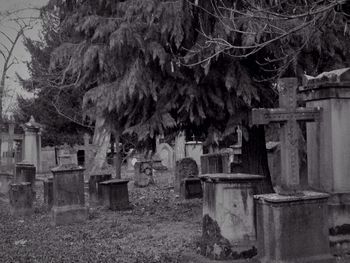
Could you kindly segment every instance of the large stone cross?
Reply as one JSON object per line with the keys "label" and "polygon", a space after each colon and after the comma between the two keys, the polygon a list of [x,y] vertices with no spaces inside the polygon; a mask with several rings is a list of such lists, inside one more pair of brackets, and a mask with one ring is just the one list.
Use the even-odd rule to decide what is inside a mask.
{"label": "large stone cross", "polygon": [[265,125],[271,123],[281,123],[280,131],[281,153],[281,190],[287,193],[300,190],[299,162],[298,145],[298,140],[299,132],[298,121],[314,121],[320,117],[319,108],[311,108],[297,107],[297,78],[283,78],[278,81],[279,99],[279,108],[269,109],[252,109],[252,124]]}

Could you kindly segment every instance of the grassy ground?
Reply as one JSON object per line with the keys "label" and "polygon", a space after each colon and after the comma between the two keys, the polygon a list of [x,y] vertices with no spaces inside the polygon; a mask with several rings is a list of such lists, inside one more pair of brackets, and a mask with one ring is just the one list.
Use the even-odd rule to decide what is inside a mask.
{"label": "grassy ground", "polygon": [[0,200],[0,262],[109,262],[134,263],[171,262],[206,263],[213,262],[197,254],[197,244],[201,234],[202,200],[181,201],[169,186],[173,182],[168,173],[162,175],[156,175],[156,185],[145,188],[134,188],[132,182],[129,183],[129,194],[132,205],[132,210],[114,212],[103,209],[90,209],[89,218],[85,223],[56,227],[52,226],[50,213],[43,203],[43,186],[41,180],[36,183],[37,199],[35,203],[35,214],[24,218],[13,218],[9,213],[9,203]]}

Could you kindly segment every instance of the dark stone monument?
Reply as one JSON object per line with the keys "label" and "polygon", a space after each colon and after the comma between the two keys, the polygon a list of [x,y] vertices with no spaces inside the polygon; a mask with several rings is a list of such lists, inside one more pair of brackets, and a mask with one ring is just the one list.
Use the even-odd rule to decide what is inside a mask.
{"label": "dark stone monument", "polygon": [[36,171],[36,167],[32,164],[25,161],[16,164],[15,171],[15,182],[27,182],[31,183],[32,190],[34,199],[35,199],[35,185]]}
{"label": "dark stone monument", "polygon": [[174,187],[176,192],[180,194],[181,197],[186,199],[202,197],[202,188],[200,179],[198,177],[198,167],[196,161],[191,158],[184,158],[177,161],[175,168],[175,183]]}
{"label": "dark stone monument", "polygon": [[29,215],[33,213],[33,195],[32,190],[31,183],[27,182],[20,182],[18,183],[14,183],[10,185],[10,190],[9,194],[10,200],[11,209],[10,207],[11,213],[12,215],[17,216]]}
{"label": "dark stone monument", "polygon": [[257,225],[259,249],[259,255],[261,263],[268,263],[272,262],[289,263],[305,262],[310,263],[325,263],[336,262],[330,253],[328,235],[328,221],[327,201],[329,196],[323,193],[308,191],[300,191],[306,187],[300,184],[298,141],[299,130],[298,121],[313,121],[319,117],[319,108],[297,108],[296,91],[298,82],[296,78],[285,78],[278,81],[278,88],[280,92],[279,100],[280,108],[274,109],[253,109],[252,116],[252,124],[267,124],[271,122],[277,122],[281,124],[280,138],[281,148],[281,178],[276,187],[277,194],[255,195],[257,207]]}
{"label": "dark stone monument", "polygon": [[50,209],[52,208],[53,202],[53,178],[50,177],[43,181],[44,193],[44,202],[48,207]]}
{"label": "dark stone monument", "polygon": [[219,153],[215,153],[205,154],[201,156],[201,174],[224,173],[230,173],[231,168],[230,165],[230,153],[228,152],[217,152]]}
{"label": "dark stone monument", "polygon": [[153,175],[153,171],[152,162],[151,160],[147,161],[137,161],[135,164],[135,172],[134,185],[138,187],[145,187],[149,185],[150,184],[154,183]]}
{"label": "dark stone monument", "polygon": [[97,206],[102,204],[102,194],[99,183],[102,182],[110,180],[112,178],[112,174],[102,173],[100,174],[90,174],[89,177],[89,202],[90,206]]}
{"label": "dark stone monument", "polygon": [[84,175],[83,173],[84,169],[76,164],[73,164],[70,155],[60,156],[60,165],[57,167],[52,169],[53,177],[53,205],[52,209],[53,217],[53,225],[62,225],[85,221],[87,218],[87,210],[85,206],[84,189]]}
{"label": "dark stone monument", "polygon": [[212,259],[221,260],[230,260],[254,258],[257,254],[257,247],[256,222],[254,206],[254,195],[260,193],[261,186],[264,177],[259,175],[243,174],[239,173],[233,174],[228,174],[220,173],[218,174],[207,174],[200,177],[204,185],[203,208],[202,236],[200,248],[201,254]]}
{"label": "dark stone monument", "polygon": [[130,208],[129,198],[128,191],[128,180],[118,179],[112,179],[114,180],[110,180],[99,183],[99,187],[101,192],[101,196],[103,201],[103,205],[108,208],[112,210],[125,210]]}

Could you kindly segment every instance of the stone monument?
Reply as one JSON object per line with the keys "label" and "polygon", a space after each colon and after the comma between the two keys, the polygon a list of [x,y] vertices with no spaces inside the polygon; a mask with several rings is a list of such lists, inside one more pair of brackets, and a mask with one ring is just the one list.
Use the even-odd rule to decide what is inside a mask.
{"label": "stone monument", "polygon": [[350,67],[320,74],[319,76],[313,77],[306,76],[304,85],[301,89],[301,94],[308,107],[321,107],[321,121],[316,123],[307,123],[307,137],[308,183],[314,189],[326,192],[330,194],[329,205],[329,219],[330,237],[332,252],[336,254],[350,253],[350,177],[349,175],[350,167]]}
{"label": "stone monument", "polygon": [[280,108],[274,109],[252,109],[252,124],[267,124],[271,122],[279,122],[281,126],[280,131],[281,153],[281,179],[277,188],[277,193],[272,194],[256,195],[258,244],[259,257],[262,263],[280,262],[278,263],[317,262],[327,263],[336,261],[330,253],[328,234],[328,217],[327,208],[328,194],[301,190],[299,171],[298,134],[298,121],[313,121],[319,117],[319,108],[303,108],[297,107],[296,92],[298,82],[296,78],[285,78],[278,81],[279,97]]}

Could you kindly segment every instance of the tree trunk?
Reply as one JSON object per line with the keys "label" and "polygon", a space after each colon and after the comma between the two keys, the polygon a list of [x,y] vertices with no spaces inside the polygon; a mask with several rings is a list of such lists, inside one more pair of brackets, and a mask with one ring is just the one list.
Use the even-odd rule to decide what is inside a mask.
{"label": "tree trunk", "polygon": [[248,132],[248,141],[243,135],[242,146],[242,160],[243,172],[246,173],[263,175],[265,177],[264,182],[261,189],[263,193],[270,193],[274,192],[273,190],[271,178],[268,165],[264,126],[254,126],[252,127],[246,127]]}
{"label": "tree trunk", "polygon": [[120,142],[120,132],[116,130],[115,132],[114,130],[114,135],[116,146],[115,148],[116,152],[115,159],[116,177],[117,179],[121,179],[121,171],[122,163],[121,148],[119,144]]}

